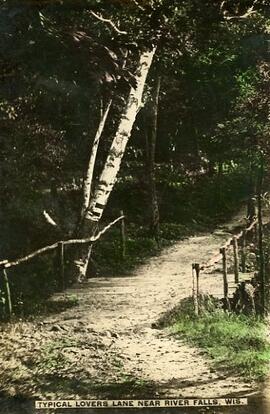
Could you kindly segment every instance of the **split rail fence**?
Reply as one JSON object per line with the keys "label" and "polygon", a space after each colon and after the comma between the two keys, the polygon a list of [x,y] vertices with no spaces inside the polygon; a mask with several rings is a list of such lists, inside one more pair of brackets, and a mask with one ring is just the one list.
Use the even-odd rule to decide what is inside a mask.
{"label": "split rail fence", "polygon": [[[195,314],[199,315],[200,307],[199,301],[200,297],[200,281],[201,273],[206,270],[211,268],[215,265],[220,262],[222,263],[223,285],[223,291],[224,309],[230,309],[229,290],[233,289],[236,290],[240,283],[250,281],[254,275],[250,273],[247,276],[246,269],[247,245],[247,241],[249,234],[253,233],[255,241],[257,241],[257,231],[258,219],[255,217],[249,226],[227,240],[224,245],[221,246],[218,253],[211,257],[207,262],[202,264],[193,262],[192,267],[193,293],[193,297]],[[228,252],[231,247],[233,248],[233,261],[234,283],[230,284],[228,280]],[[239,254],[239,241],[241,241],[241,249]],[[241,265],[241,273],[240,270],[240,263]]]}
{"label": "split rail fence", "polygon": [[12,298],[9,280],[8,269],[29,261],[34,258],[47,252],[57,250],[59,258],[59,284],[63,290],[66,288],[65,265],[65,246],[71,245],[86,244],[90,244],[95,242],[108,230],[114,225],[118,222],[121,222],[120,233],[121,237],[122,257],[124,258],[126,254],[126,246],[125,223],[125,217],[122,210],[121,215],[116,219],[103,228],[97,235],[88,238],[82,239],[77,239],[61,240],[36,250],[25,256],[12,260],[5,259],[0,261],[0,272],[2,273],[5,298],[5,306],[8,320],[12,315],[13,311]]}

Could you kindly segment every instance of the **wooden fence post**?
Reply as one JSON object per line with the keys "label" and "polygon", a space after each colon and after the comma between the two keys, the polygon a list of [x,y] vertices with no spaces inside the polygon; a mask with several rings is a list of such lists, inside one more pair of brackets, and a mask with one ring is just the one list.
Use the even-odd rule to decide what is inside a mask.
{"label": "wooden fence post", "polygon": [[238,244],[237,237],[235,236],[233,236],[233,243],[234,261],[234,267],[235,283],[239,283],[239,257]]}
{"label": "wooden fence post", "polygon": [[65,274],[64,255],[64,244],[63,242],[59,242],[58,245],[58,255],[59,261],[58,259],[59,266],[58,270],[59,274],[59,285],[60,289],[65,289]]}
{"label": "wooden fence post", "polygon": [[196,263],[195,264],[196,280],[196,285],[197,297],[199,298],[200,291],[199,288],[199,282],[200,268],[200,264]]}
{"label": "wooden fence post", "polygon": [[8,275],[5,267],[2,268],[4,286],[6,298],[6,307],[8,318],[9,319],[11,318],[12,314],[12,304],[10,288]]}
{"label": "wooden fence post", "polygon": [[229,307],[228,290],[228,284],[227,263],[227,259],[226,248],[224,247],[220,249],[220,253],[222,254],[223,275],[224,296],[224,301],[225,309],[229,309],[230,305]]}
{"label": "wooden fence post", "polygon": [[241,259],[242,265],[242,272],[245,273],[246,271],[246,241],[247,233],[246,229],[243,230],[242,247],[242,255]]}
{"label": "wooden fence post", "polygon": [[[200,264],[196,263],[195,262],[192,266],[193,282],[193,290],[194,308],[195,313],[198,317],[199,311],[199,282],[200,268]],[[196,274],[196,278],[195,280],[195,276]],[[194,273],[195,270],[195,275]]]}
{"label": "wooden fence post", "polygon": [[[126,230],[125,221],[125,217],[123,217],[121,221],[121,249],[122,259],[125,259],[126,255]],[[121,217],[122,216],[124,216],[124,213],[122,209],[120,212]]]}
{"label": "wooden fence post", "polygon": [[193,289],[193,293],[194,311],[194,312],[197,317],[199,313],[198,298],[198,292],[197,283],[196,278],[197,280],[197,274],[195,278],[195,265],[193,262],[192,267],[192,271]]}

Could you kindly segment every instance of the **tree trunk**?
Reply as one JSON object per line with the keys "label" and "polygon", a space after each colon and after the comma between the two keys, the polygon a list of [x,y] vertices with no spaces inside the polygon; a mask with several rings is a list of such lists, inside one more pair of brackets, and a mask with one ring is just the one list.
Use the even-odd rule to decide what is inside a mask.
{"label": "tree trunk", "polygon": [[[89,205],[85,212],[79,232],[79,236],[86,237],[94,235],[99,223],[111,192],[115,184],[122,160],[137,114],[140,109],[142,101],[142,96],[147,75],[151,66],[155,52],[155,48],[141,53],[138,66],[136,73],[136,87],[131,87],[126,106],[122,114],[117,131],[111,145],[108,155],[93,196],[90,200]],[[75,258],[71,267],[73,275],[72,276],[73,280],[78,281],[85,279],[88,264],[91,252],[91,246],[80,246],[75,253]]]}
{"label": "tree trunk", "polygon": [[258,239],[259,261],[259,267],[260,299],[260,312],[263,317],[266,311],[265,294],[265,284],[266,280],[265,273],[265,261],[263,241],[263,228],[262,205],[262,197],[264,173],[264,163],[263,156],[262,154],[258,174],[257,198],[258,202]]}
{"label": "tree trunk", "polygon": [[158,77],[155,84],[154,89],[150,112],[150,116],[148,120],[148,125],[146,129],[147,137],[147,163],[148,177],[150,200],[150,207],[151,211],[150,218],[150,224],[149,228],[151,237],[155,238],[158,245],[159,243],[159,222],[160,218],[158,201],[156,187],[155,164],[156,145],[157,135],[158,108],[161,79],[162,78]]}
{"label": "tree trunk", "polygon": [[96,158],[100,140],[108,115],[111,106],[112,100],[110,100],[104,112],[102,112],[100,122],[94,139],[91,153],[86,174],[83,185],[83,204],[81,213],[81,217],[84,217],[86,211],[89,206],[93,177],[94,170]]}
{"label": "tree trunk", "polygon": [[255,200],[256,196],[256,184],[255,180],[253,176],[253,167],[250,163],[249,170],[249,196],[247,204],[247,217],[251,223],[252,221],[256,215],[256,204]]}

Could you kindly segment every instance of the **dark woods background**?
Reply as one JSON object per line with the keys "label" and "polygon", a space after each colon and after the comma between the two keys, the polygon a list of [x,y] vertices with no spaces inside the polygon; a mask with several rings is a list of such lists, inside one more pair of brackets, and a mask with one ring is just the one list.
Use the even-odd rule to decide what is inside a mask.
{"label": "dark woods background", "polygon": [[[137,117],[119,175],[103,217],[103,225],[125,211],[127,231],[127,248],[125,260],[121,255],[119,228],[113,228],[94,247],[93,258],[88,271],[89,276],[128,272],[141,258],[158,251],[159,247],[199,230],[209,229],[239,208],[240,202],[255,195],[259,167],[263,156],[265,167],[265,190],[268,183],[267,165],[269,158],[269,62],[270,50],[269,8],[266,1],[258,1],[249,16],[245,16],[253,3],[248,1],[134,1],[0,1],[0,97],[1,213],[0,258],[15,258],[60,239],[67,239],[75,234],[81,209],[83,180],[94,136],[103,110],[109,99],[113,99],[112,108],[100,144],[95,172],[97,178],[104,163],[130,88],[134,85],[134,76],[140,51],[157,44],[157,50],[144,92],[144,103]],[[57,289],[57,258],[51,253],[10,270],[10,279],[15,310],[19,316],[42,311],[41,300]],[[56,226],[48,223],[43,210],[56,222]],[[113,23],[97,18],[92,12]]]}

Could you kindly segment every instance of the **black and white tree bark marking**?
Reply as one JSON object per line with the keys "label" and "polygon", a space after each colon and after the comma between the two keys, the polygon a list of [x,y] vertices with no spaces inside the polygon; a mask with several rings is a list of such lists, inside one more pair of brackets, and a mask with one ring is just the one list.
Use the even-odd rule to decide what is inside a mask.
{"label": "black and white tree bark marking", "polygon": [[115,183],[120,167],[123,156],[125,152],[126,146],[130,137],[131,131],[142,102],[142,96],[147,75],[152,63],[155,49],[150,50],[142,53],[140,59],[137,71],[136,78],[137,84],[136,88],[131,88],[128,98],[126,107],[121,117],[119,125],[115,136],[111,145],[107,159],[100,177],[98,185],[87,212],[86,215],[86,219],[98,222],[102,215],[110,194]]}
{"label": "black and white tree bark marking", "polygon": [[[93,236],[97,228],[98,223],[101,218],[111,192],[115,184],[122,160],[137,114],[141,107],[143,93],[147,75],[152,63],[156,48],[141,53],[136,73],[136,87],[131,87],[125,108],[121,116],[115,136],[113,140],[104,166],[102,171],[95,191],[92,197],[88,197],[89,193],[89,184],[85,184],[85,188],[87,187],[87,192],[85,189],[84,205],[86,207],[86,201],[90,199],[89,206],[86,208],[79,234],[82,237],[89,237]],[[75,257],[72,268],[73,279],[79,281],[85,278],[92,247],[83,246],[75,253]]]}
{"label": "black and white tree bark marking", "polygon": [[89,206],[90,199],[92,186],[93,176],[97,153],[101,136],[107,119],[108,115],[112,102],[112,100],[110,100],[101,118],[95,137],[93,143],[91,154],[89,160],[88,166],[85,179],[83,185],[83,203],[81,216],[83,217],[86,211]]}

